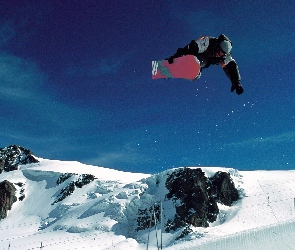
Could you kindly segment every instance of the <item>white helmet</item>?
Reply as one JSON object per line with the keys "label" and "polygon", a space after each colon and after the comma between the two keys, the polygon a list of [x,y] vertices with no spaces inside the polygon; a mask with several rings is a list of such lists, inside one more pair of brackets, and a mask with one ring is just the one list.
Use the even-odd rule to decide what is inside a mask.
{"label": "white helmet", "polygon": [[222,51],[226,54],[230,53],[230,52],[232,48],[232,47],[231,43],[227,40],[224,40],[220,42],[220,47]]}

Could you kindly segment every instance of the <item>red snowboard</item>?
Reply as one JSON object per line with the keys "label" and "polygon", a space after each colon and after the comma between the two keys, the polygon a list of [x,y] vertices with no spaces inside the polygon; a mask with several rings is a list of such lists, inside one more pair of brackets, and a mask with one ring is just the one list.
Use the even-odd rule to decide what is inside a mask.
{"label": "red snowboard", "polygon": [[184,56],[174,59],[173,64],[169,64],[167,60],[157,61],[152,61],[152,79],[169,78],[181,78],[185,79],[192,80],[196,78],[200,71],[200,66],[199,61],[195,56],[191,55],[186,55],[188,56]]}

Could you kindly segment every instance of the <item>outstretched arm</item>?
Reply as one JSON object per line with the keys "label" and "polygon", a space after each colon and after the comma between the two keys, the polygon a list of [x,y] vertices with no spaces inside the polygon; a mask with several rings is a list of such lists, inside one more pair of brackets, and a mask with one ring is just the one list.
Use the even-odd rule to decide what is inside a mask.
{"label": "outstretched arm", "polygon": [[231,91],[232,93],[235,89],[237,91],[235,92],[239,95],[243,93],[243,88],[241,84],[240,83],[241,77],[238,68],[237,64],[234,59],[232,59],[230,55],[228,60],[229,60],[228,64],[225,60],[225,62],[222,66],[224,71],[230,80],[232,84]]}

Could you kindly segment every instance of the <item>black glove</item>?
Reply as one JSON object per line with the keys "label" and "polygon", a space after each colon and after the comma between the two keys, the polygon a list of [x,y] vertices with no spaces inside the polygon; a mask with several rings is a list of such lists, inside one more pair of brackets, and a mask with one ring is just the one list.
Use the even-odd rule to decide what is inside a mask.
{"label": "black glove", "polygon": [[168,59],[168,63],[171,64],[172,64],[174,59],[180,57],[184,55],[186,55],[185,50],[184,48],[178,48],[176,53],[172,56],[171,55]]}
{"label": "black glove", "polygon": [[171,64],[173,63],[174,57],[175,56],[170,56],[168,59],[168,63]]}
{"label": "black glove", "polygon": [[231,91],[232,93],[235,89],[236,91],[236,92],[238,95],[242,94],[244,90],[243,89],[242,84],[241,86],[240,82],[233,82],[232,84]]}
{"label": "black glove", "polygon": [[178,48],[176,54],[179,58],[179,56],[187,55],[186,50],[185,48]]}

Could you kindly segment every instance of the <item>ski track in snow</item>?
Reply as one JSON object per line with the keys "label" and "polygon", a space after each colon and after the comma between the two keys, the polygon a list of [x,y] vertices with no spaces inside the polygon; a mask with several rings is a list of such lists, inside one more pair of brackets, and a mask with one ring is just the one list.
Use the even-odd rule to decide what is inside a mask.
{"label": "ski track in snow", "polygon": [[[180,232],[161,234],[160,225],[151,229],[147,246],[148,230],[132,234],[132,222],[131,218],[133,211],[138,206],[153,202],[153,196],[147,196],[146,200],[139,199],[140,193],[145,189],[147,184],[141,180],[150,177],[149,188],[156,190],[156,185],[152,187],[155,178],[165,178],[165,174],[160,174],[156,177],[146,174],[130,173],[99,167],[86,165],[76,162],[67,162],[39,159],[40,163],[20,166],[20,170],[9,172],[5,172],[0,175],[0,181],[7,180],[14,183],[22,182],[24,187],[17,187],[18,198],[23,192],[26,198],[22,201],[17,201],[9,212],[7,218],[0,221],[0,249],[64,249],[136,249],[160,249],[161,238],[163,249],[185,249],[189,250],[204,249],[295,249],[295,205],[294,201],[295,171],[240,171],[224,168],[202,168],[206,175],[211,176],[218,170],[230,172],[235,183],[243,197],[230,208],[219,204],[220,213],[218,219],[207,228],[193,228],[194,232],[182,240],[174,241]],[[51,205],[62,188],[79,177],[72,176],[57,187],[56,180],[62,173],[91,174],[98,178],[81,188],[76,188],[73,194],[62,201]],[[169,211],[174,212],[172,208],[165,208],[163,212],[165,217]],[[128,204],[128,218],[123,212]],[[164,190],[160,190],[158,195],[164,195]]]}

